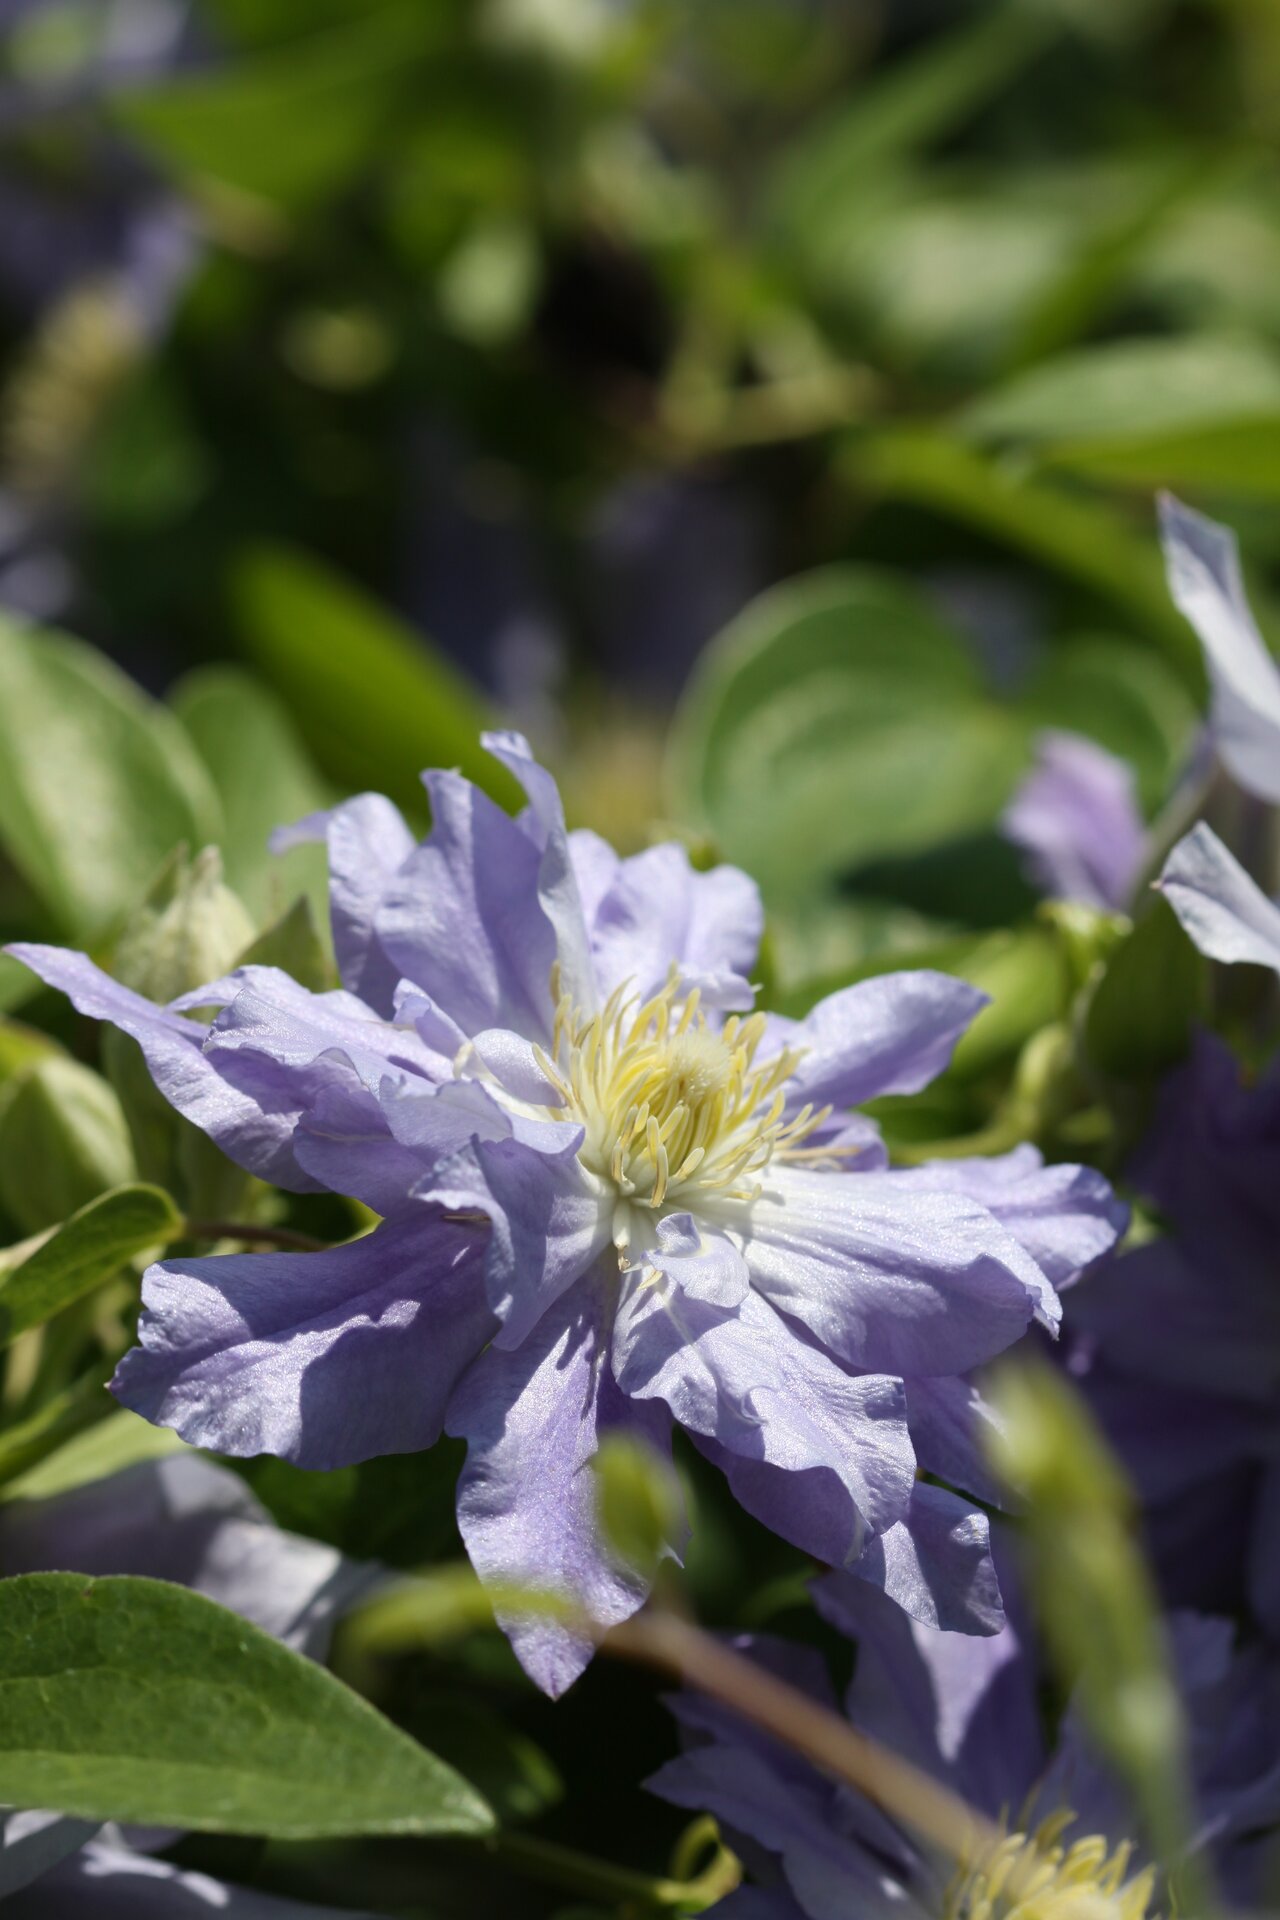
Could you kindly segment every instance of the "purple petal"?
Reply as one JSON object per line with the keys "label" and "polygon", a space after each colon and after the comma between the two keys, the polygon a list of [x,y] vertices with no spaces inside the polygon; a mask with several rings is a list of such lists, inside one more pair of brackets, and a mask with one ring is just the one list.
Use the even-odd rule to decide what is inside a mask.
{"label": "purple petal", "polygon": [[254,1056],[227,1054],[215,1060],[204,1051],[210,1029],[128,991],[81,954],[54,947],[23,945],[5,949],[52,986],[68,994],[80,1013],[109,1022],[139,1042],[158,1090],[176,1109],[204,1131],[237,1164],[266,1181],[296,1191],[313,1191],[318,1184],[295,1163],[291,1143],[300,1103],[297,1089],[284,1069]]}
{"label": "purple petal", "polygon": [[[989,1523],[985,1514],[944,1489],[920,1482],[914,1487],[907,1516],[869,1541],[860,1559],[846,1572],[831,1575],[822,1585],[837,1594],[853,1580],[863,1580],[883,1591],[905,1614],[928,1628],[971,1635],[993,1635],[1005,1624],[1000,1589],[991,1555]],[[825,1609],[831,1617],[838,1609],[838,1598]]]}
{"label": "purple petal", "polygon": [[1051,729],[1035,739],[1035,765],[1021,782],[1002,819],[1005,836],[1027,853],[1030,875],[1046,895],[1108,912],[1126,912],[1147,856],[1146,830],[1137,804],[1135,778],[1130,766],[1087,738]]}
{"label": "purple petal", "polygon": [[745,978],[755,961],[763,929],[763,910],[756,884],[734,867],[723,866],[706,873],[694,872],[684,847],[668,842],[618,863],[612,884],[600,900],[590,926],[591,949],[602,998],[629,981],[642,1000],[661,987],[674,961],[687,988],[697,985],[709,1005],[749,1007],[754,996]]}
{"label": "purple petal", "polygon": [[498,1026],[546,1043],[552,1019],[550,976],[557,957],[556,934],[539,897],[542,852],[533,839],[484,793],[456,773],[438,772],[424,775],[431,802],[433,829],[391,879],[376,918],[377,936],[395,966],[467,1034]]}
{"label": "purple petal", "polygon": [[327,844],[330,880],[330,913],[335,952],[343,985],[383,1015],[390,1015],[399,973],[380,946],[375,929],[376,914],[392,877],[414,851],[415,841],[397,808],[382,795],[366,792],[329,811],[316,813],[271,835],[271,851],[279,853],[302,842],[324,840]]}
{"label": "purple petal", "polygon": [[650,1291],[668,1281],[673,1289],[689,1298],[712,1302],[726,1308],[738,1307],[750,1288],[749,1275],[740,1251],[723,1235],[705,1232],[688,1213],[669,1216],[659,1223],[653,1245],[641,1251],[632,1245],[630,1262],[635,1272],[626,1281],[619,1312],[624,1321],[638,1306],[642,1310]]}
{"label": "purple petal", "polygon": [[239,1477],[194,1454],[178,1453],[162,1459],[142,1461],[111,1475],[40,1501],[9,1501],[0,1512],[0,1557],[8,1574],[57,1569],[95,1576],[138,1575],[167,1580],[197,1590],[313,1658],[324,1658],[334,1622],[379,1575],[344,1558],[332,1547],[280,1530]]}
{"label": "purple petal", "polygon": [[988,1464],[990,1443],[1000,1424],[996,1411],[972,1382],[962,1377],[937,1375],[906,1380],[909,1431],[920,1467],[989,1505],[1001,1508],[1006,1502],[1009,1492],[993,1475]]}
{"label": "purple petal", "polygon": [[524,787],[530,806],[520,822],[533,836],[541,853],[536,891],[543,910],[554,931],[563,989],[578,1007],[587,1008],[594,1004],[594,979],[583,912],[558,789],[552,775],[535,760],[524,737],[513,731],[483,733],[482,744]]}
{"label": "purple petal", "polygon": [[986,1210],[964,1196],[915,1188],[898,1173],[837,1174],[784,1168],[770,1175],[743,1228],[744,1250],[754,1285],[774,1306],[802,1321],[836,1357],[855,1367],[911,1375],[960,1373],[993,1357],[1020,1337],[1041,1302],[1057,1305],[1051,1289],[1034,1262]]}
{"label": "purple petal", "polygon": [[329,1469],[388,1453],[417,1451],[432,1444],[440,1432],[445,1405],[457,1379],[494,1329],[482,1284],[483,1234],[424,1205],[361,1239],[320,1253],[228,1255],[163,1262],[145,1274],[138,1346],[123,1358],[111,1386],[119,1400],[154,1423],[175,1428],[188,1443],[240,1457],[268,1451],[308,1468]]}
{"label": "purple petal", "polygon": [[1280,1638],[1280,1461],[1273,1459],[1265,1469],[1257,1503],[1252,1547],[1248,1572],[1250,1600],[1255,1613],[1266,1631],[1274,1638]]}
{"label": "purple petal", "polygon": [[[404,1144],[392,1135],[384,1108],[378,1099],[360,1084],[336,1082],[322,1089],[300,1120],[293,1141],[297,1164],[323,1188],[357,1198],[381,1216],[395,1212],[428,1174],[437,1156],[424,1148]],[[456,1150],[470,1136],[455,1126],[448,1151]]]}
{"label": "purple petal", "polygon": [[1270,901],[1208,826],[1200,821],[1173,849],[1157,882],[1195,945],[1209,957],[1228,964],[1249,962],[1280,972],[1280,908]]}
{"label": "purple petal", "polygon": [[376,1092],[388,1075],[434,1084],[451,1075],[451,1062],[424,1044],[414,1028],[399,1028],[378,1017],[360,1000],[345,991],[312,993],[276,967],[248,966],[228,977],[227,985],[238,989],[207,1030],[206,1053],[219,1065],[225,1055],[251,1055],[285,1070],[297,1089],[295,1100],[300,1111],[335,1075],[350,1079],[342,1063],[348,1063],[368,1091]]}
{"label": "purple petal", "polygon": [[790,1084],[793,1103],[804,1101],[841,1108],[857,1106],[878,1095],[919,1091],[947,1066],[957,1041],[989,997],[961,980],[927,969],[881,975],[838,991],[817,1004],[795,1030],[792,1042],[808,1049]]}
{"label": "purple petal", "polygon": [[653,1291],[626,1316],[619,1315],[613,1347],[613,1369],[623,1391],[641,1399],[660,1398],[725,1472],[739,1501],[784,1537],[838,1565],[857,1557],[870,1534],[881,1531],[905,1513],[914,1481],[915,1464],[905,1425],[905,1399],[900,1382],[877,1376],[852,1377],[800,1336],[753,1291],[733,1311],[686,1296],[672,1299]]}
{"label": "purple petal", "polygon": [[[491,1346],[462,1378],[449,1408],[448,1430],[468,1441],[468,1456],[458,1486],[458,1521],[471,1560],[482,1581],[567,1596],[602,1628],[628,1618],[645,1598],[645,1583],[610,1557],[599,1530],[592,1459],[607,1431],[633,1431],[661,1450],[670,1425],[657,1409],[631,1406],[616,1388],[607,1364],[604,1327],[607,1293],[594,1276],[555,1303],[515,1352]],[[592,1657],[592,1640],[554,1621],[498,1614],[525,1671],[554,1698],[575,1681]]]}
{"label": "purple petal", "polygon": [[1219,755],[1238,784],[1261,799],[1280,805],[1280,670],[1265,646],[1249,608],[1243,586],[1235,534],[1165,494],[1160,499],[1160,519],[1170,591],[1176,604],[1195,630],[1203,646],[1212,689],[1212,728]]}
{"label": "purple petal", "polygon": [[927,1162],[898,1176],[905,1183],[926,1190],[965,1194],[987,1209],[1018,1241],[1056,1288],[1065,1287],[1076,1280],[1083,1269],[1112,1249],[1128,1227],[1129,1208],[1117,1198],[1106,1179],[1092,1169],[1072,1164],[1045,1165],[1037,1149],[1025,1144],[1002,1156]]}
{"label": "purple petal", "polygon": [[575,875],[585,923],[589,930],[593,925],[602,902],[616,881],[622,863],[619,855],[600,835],[589,829],[576,829],[568,834],[569,852]]}
{"label": "purple petal", "polygon": [[[72,1858],[64,1861],[34,1887],[13,1899],[5,1911],[16,1920],[341,1920],[338,1911],[230,1884],[103,1839],[91,1842]],[[344,1910],[345,1920],[373,1920],[373,1916]]]}
{"label": "purple petal", "polygon": [[[79,1820],[44,1809],[0,1812],[0,1897],[6,1897],[43,1876],[60,1861],[74,1853],[98,1831],[97,1823]],[[6,1911],[14,1911],[18,1903],[6,1900]]]}

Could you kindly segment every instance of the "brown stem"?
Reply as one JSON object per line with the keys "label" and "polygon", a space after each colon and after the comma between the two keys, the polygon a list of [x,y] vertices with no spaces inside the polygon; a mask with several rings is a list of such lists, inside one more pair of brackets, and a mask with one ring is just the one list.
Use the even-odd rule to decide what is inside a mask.
{"label": "brown stem", "polygon": [[231,1239],[245,1243],[279,1247],[291,1250],[313,1252],[326,1250],[330,1243],[307,1234],[280,1227],[230,1221],[188,1219],[185,1223],[185,1237],[208,1241]]}
{"label": "brown stem", "polygon": [[999,1844],[1004,1832],[939,1783],[891,1751],[861,1735],[840,1717],[676,1614],[652,1608],[613,1628],[601,1642],[604,1651],[675,1674],[685,1683],[725,1703],[802,1754],[828,1774],[855,1787],[886,1812],[962,1861]]}

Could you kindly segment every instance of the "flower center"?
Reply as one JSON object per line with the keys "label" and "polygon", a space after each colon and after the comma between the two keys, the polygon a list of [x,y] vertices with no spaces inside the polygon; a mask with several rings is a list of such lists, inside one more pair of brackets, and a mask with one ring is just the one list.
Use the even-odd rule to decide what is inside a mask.
{"label": "flower center", "polygon": [[695,988],[684,999],[674,965],[662,990],[641,1004],[626,984],[616,989],[600,1013],[584,1016],[560,990],[558,965],[552,972],[552,996],[557,1003],[551,1052],[538,1051],[539,1064],[563,1097],[569,1115],[585,1128],[579,1158],[591,1172],[612,1183],[620,1199],[654,1209],[687,1210],[714,1198],[749,1202],[760,1192],[762,1171],[774,1155],[794,1150],[832,1111],[808,1107],[784,1120],[785,1086],[801,1060],[798,1049],[783,1049],[758,1066],[755,1059],[766,1028],[765,1015],[730,1016],[718,1030],[709,1025]]}
{"label": "flower center", "polygon": [[1052,1816],[1030,1834],[1015,1832],[984,1854],[971,1866],[961,1867],[948,1889],[944,1903],[944,1920],[1147,1920],[1155,1885],[1155,1869],[1152,1865],[1128,1877],[1132,1846],[1126,1841],[1111,1851],[1105,1838],[1094,1834],[1064,1845],[1062,1837],[1076,1816],[1068,1810]]}

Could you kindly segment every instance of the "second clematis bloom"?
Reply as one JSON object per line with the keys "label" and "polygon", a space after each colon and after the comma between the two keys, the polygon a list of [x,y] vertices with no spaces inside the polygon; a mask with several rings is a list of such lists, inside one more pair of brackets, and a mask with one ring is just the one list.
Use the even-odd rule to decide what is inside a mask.
{"label": "second clematis bloom", "polygon": [[[955,1494],[917,1479],[918,1466],[980,1494],[979,1394],[964,1376],[1015,1341],[1033,1319],[1056,1328],[1059,1286],[1113,1244],[1124,1217],[1104,1181],[1080,1168],[1042,1168],[1037,1155],[892,1172],[872,1123],[850,1111],[875,1095],[916,1091],[939,1071],[984,998],[965,983],[926,971],[884,976],[833,994],[799,1024],[752,1011],[751,969],[763,923],[754,883],[729,867],[698,874],[674,844],[622,860],[593,833],[567,833],[554,783],[517,735],[485,740],[523,786],[530,804],[515,820],[455,772],[426,775],[434,829],[419,846],[389,801],[366,794],[281,836],[327,839],[341,991],[313,994],[273,968],[245,967],[160,1009],[126,990],[82,956],[51,948],[11,949],[79,1007],[136,1037],[162,1092],[243,1167],[286,1188],[352,1194],[383,1217],[374,1233],[324,1252],[171,1259],[148,1270],[139,1340],[113,1382],[122,1401],[195,1444],[238,1455],[268,1451],[316,1469],[429,1446],[444,1428],[468,1441],[457,1512],[469,1554],[482,1579],[568,1593],[602,1626],[624,1619],[643,1599],[643,1581],[609,1556],[597,1523],[592,1459],[605,1433],[622,1428],[663,1449],[676,1422],[723,1471],[741,1505],[821,1562],[858,1573],[933,1624],[992,1633],[1001,1621],[983,1514]],[[527,1617],[506,1623],[519,1657],[540,1686],[561,1692],[590,1658],[588,1637]],[[213,1006],[211,1026],[186,1017]]]}

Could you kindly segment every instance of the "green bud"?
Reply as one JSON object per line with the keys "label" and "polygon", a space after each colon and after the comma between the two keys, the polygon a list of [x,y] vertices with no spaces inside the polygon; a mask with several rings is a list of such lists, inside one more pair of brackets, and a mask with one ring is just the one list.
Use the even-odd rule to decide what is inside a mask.
{"label": "green bud", "polygon": [[306,895],[299,895],[285,913],[261,933],[238,958],[237,964],[275,966],[313,992],[325,991],[336,985],[336,979],[319,934],[310,902]]}
{"label": "green bud", "polygon": [[619,1559],[649,1577],[674,1538],[683,1525],[684,1503],[681,1488],[672,1468],[649,1447],[629,1437],[614,1435],[605,1439],[592,1462],[597,1476],[598,1513],[605,1538]]}
{"label": "green bud", "polygon": [[73,1060],[54,1055],[30,1065],[6,1084],[0,1107],[0,1202],[25,1234],[33,1234],[58,1223],[103,1192],[138,1178],[135,1157],[120,1100],[102,1078]]}
{"label": "green bud", "polygon": [[181,851],[162,870],[141,907],[132,915],[116,943],[112,971],[124,985],[161,1004],[221,975],[232,967],[255,936],[254,925],[244,905],[224,882],[221,855],[216,847],[207,847],[190,863]]}

